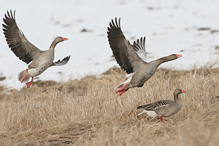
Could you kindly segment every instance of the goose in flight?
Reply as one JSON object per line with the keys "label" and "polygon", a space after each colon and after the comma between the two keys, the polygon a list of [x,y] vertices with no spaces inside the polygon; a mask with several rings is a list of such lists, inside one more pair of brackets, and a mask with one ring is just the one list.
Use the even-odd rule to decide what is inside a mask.
{"label": "goose in flight", "polygon": [[[70,57],[70,56],[65,57],[64,59],[53,62],[54,58],[54,51],[55,47],[58,43],[69,39],[62,37],[57,37],[52,43],[49,49],[45,51],[42,51],[35,46],[30,42],[28,40],[23,33],[22,33],[17,25],[15,18],[15,10],[13,13],[11,9],[11,11],[7,11],[3,20],[4,22],[3,26],[3,30],[8,46],[19,59],[28,64],[29,64],[27,69],[19,73],[18,78],[21,82],[25,81],[28,89],[33,82],[33,78],[39,75],[45,71],[48,68],[52,66],[60,66],[64,65],[69,61]],[[32,78],[30,82],[26,82],[31,78]]]}
{"label": "goose in flight", "polygon": [[112,50],[114,56],[117,62],[123,70],[125,70],[127,74],[131,74],[127,80],[119,85],[116,90],[115,93],[116,95],[118,92],[119,96],[120,96],[130,88],[138,87],[142,87],[146,81],[154,75],[159,65],[165,62],[171,61],[176,59],[180,57],[182,57],[183,56],[178,54],[174,54],[149,62],[145,61],[146,57],[145,44],[145,37],[138,39],[132,44],[126,39],[121,29],[120,23],[120,19],[115,18],[115,21],[113,20],[109,23],[108,32],[107,31],[109,44]]}

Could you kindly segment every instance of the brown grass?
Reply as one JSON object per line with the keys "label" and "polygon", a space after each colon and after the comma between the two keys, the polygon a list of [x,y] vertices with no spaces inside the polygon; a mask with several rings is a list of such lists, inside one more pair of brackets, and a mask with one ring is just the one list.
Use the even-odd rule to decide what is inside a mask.
{"label": "brown grass", "polygon": [[[211,146],[216,146],[219,142],[219,107],[218,102],[215,97],[219,95],[219,68],[213,69],[203,68],[199,70],[183,71],[176,71],[164,69],[159,69],[157,73],[140,88],[131,89],[122,95],[121,97],[114,95],[115,87],[125,79],[123,72],[117,69],[111,69],[98,78],[94,76],[88,76],[80,80],[69,81],[65,83],[49,82],[38,81],[29,89],[24,88],[19,91],[15,90],[8,91],[1,94],[2,119],[4,124],[4,131],[0,140],[5,144],[11,143],[22,144],[28,143],[29,144],[86,145],[105,145],[109,146],[116,145],[146,145],[155,146],[164,145],[169,146],[173,145],[182,146],[196,145]],[[165,99],[172,99],[173,91],[178,88],[188,91],[187,93],[179,95],[183,103],[183,107],[178,113],[171,117],[165,118],[167,122],[162,124],[158,119],[152,119],[145,116],[138,118],[136,117],[137,113],[136,107],[143,104]]]}

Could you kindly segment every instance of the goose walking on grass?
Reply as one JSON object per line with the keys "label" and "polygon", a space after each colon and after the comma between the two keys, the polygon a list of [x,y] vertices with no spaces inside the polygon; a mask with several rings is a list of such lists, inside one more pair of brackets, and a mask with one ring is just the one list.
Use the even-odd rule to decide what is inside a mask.
{"label": "goose walking on grass", "polygon": [[[7,42],[9,46],[16,56],[21,60],[28,64],[29,64],[27,69],[19,73],[18,79],[22,82],[25,81],[27,86],[27,88],[29,88],[33,81],[33,77],[40,75],[42,73],[48,68],[52,66],[60,66],[64,65],[69,61],[70,57],[70,56],[65,57],[64,59],[53,62],[54,58],[54,49],[56,45],[60,42],[67,40],[67,38],[61,37],[57,37],[52,43],[49,49],[50,50],[42,51],[40,50],[27,40],[27,39],[24,35],[20,30],[16,23],[15,18],[15,10],[13,14],[12,9],[9,13],[9,10],[5,15],[3,27],[3,31]],[[31,78],[32,78],[30,82],[26,82]]]}
{"label": "goose walking on grass", "polygon": [[108,40],[114,56],[117,62],[123,70],[125,70],[127,74],[131,74],[129,78],[124,82],[119,85],[115,93],[116,95],[118,92],[119,96],[120,96],[130,88],[138,87],[142,87],[146,81],[154,75],[159,65],[165,62],[171,61],[176,59],[182,56],[183,55],[174,54],[149,62],[145,61],[146,57],[145,44],[145,37],[143,38],[138,39],[134,41],[133,45],[126,39],[121,29],[120,23],[120,19],[115,18],[115,21],[113,20],[109,23],[108,32],[107,31],[108,36]]}
{"label": "goose walking on grass", "polygon": [[139,109],[143,109],[143,111],[142,112],[138,114],[138,116],[144,113],[147,113],[148,116],[155,118],[155,117],[159,117],[159,118],[162,122],[166,122],[161,118],[163,117],[167,117],[175,114],[181,109],[182,105],[181,101],[178,96],[182,93],[185,93],[186,91],[180,89],[176,89],[173,94],[174,97],[174,101],[170,100],[165,100],[157,101],[157,102],[145,105],[143,105],[136,108]]}

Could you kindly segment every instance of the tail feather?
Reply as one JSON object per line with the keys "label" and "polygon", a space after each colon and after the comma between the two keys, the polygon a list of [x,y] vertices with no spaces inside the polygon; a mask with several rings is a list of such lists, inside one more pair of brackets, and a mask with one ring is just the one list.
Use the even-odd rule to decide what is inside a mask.
{"label": "tail feather", "polygon": [[124,86],[126,84],[124,82],[122,83],[118,86],[115,88],[118,89]]}
{"label": "tail feather", "polygon": [[143,110],[142,112],[137,115],[138,116],[139,116],[144,113],[147,113],[146,110]]}
{"label": "tail feather", "polygon": [[[25,73],[25,69],[24,71],[21,71],[18,76],[18,80],[21,81]],[[23,82],[27,82],[30,78],[30,77],[27,73],[25,80],[24,78]]]}
{"label": "tail feather", "polygon": [[122,83],[118,86],[116,88],[118,89],[122,87],[127,83],[131,83],[129,82],[131,81],[134,74],[133,72],[132,74],[128,74],[126,81]]}

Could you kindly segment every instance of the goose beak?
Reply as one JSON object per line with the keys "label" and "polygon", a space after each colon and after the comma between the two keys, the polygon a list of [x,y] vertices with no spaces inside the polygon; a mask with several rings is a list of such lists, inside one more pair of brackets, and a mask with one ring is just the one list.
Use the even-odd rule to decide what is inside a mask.
{"label": "goose beak", "polygon": [[183,93],[187,92],[185,90],[181,90],[182,94]]}
{"label": "goose beak", "polygon": [[63,41],[68,40],[68,38],[64,38],[63,36]]}
{"label": "goose beak", "polygon": [[182,55],[180,54],[176,54],[177,59],[178,58],[182,57]]}

